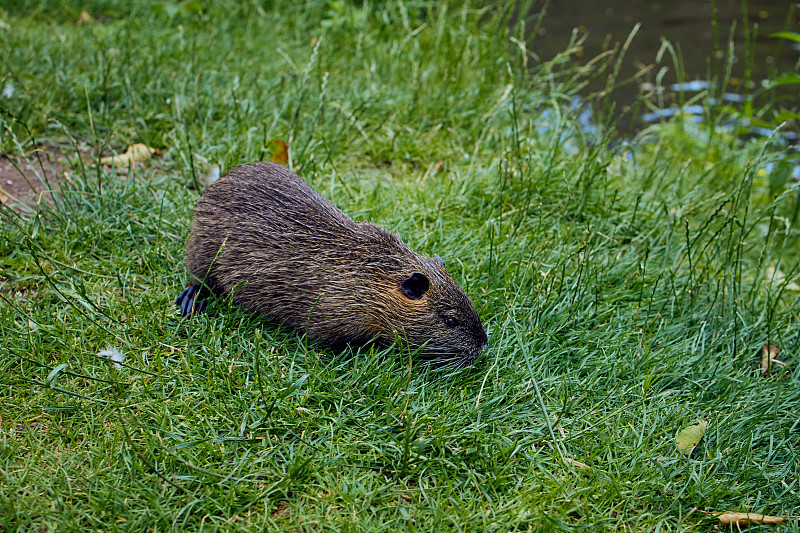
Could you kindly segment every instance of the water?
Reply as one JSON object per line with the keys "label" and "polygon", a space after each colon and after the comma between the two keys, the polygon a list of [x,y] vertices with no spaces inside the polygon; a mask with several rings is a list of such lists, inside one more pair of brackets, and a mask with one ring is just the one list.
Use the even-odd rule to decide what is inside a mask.
{"label": "water", "polygon": [[[798,8],[792,9],[789,0],[717,0],[717,33],[712,23],[712,2],[703,0],[679,0],[659,2],[624,0],[554,0],[546,5],[546,14],[536,35],[531,34],[539,12],[545,7],[545,1],[539,0],[526,17],[527,31],[526,46],[544,61],[567,49],[574,28],[585,40],[575,58],[585,63],[607,50],[623,44],[637,23],[641,25],[622,61],[618,81],[637,76],[636,81],[614,89],[610,96],[616,107],[616,115],[624,117],[619,126],[629,132],[641,127],[644,119],[651,121],[667,118],[672,112],[667,108],[661,116],[640,108],[634,120],[632,112],[641,98],[647,98],[657,105],[667,107],[683,98],[691,97],[693,90],[709,89],[709,82],[722,80],[728,55],[728,40],[734,44],[730,82],[720,97],[727,104],[741,107],[745,100],[752,99],[757,107],[774,102],[778,108],[800,113],[800,85],[787,86],[776,92],[763,91],[762,80],[775,79],[781,72],[796,72],[800,53],[800,45],[782,39],[770,38],[769,34],[785,30],[798,32]],[[680,53],[685,78],[680,78],[670,55],[666,53],[659,64],[656,59],[664,38],[670,41]],[[586,95],[604,88],[608,76],[602,75],[585,90]],[[798,125],[795,120],[788,128],[797,131]],[[668,68],[658,79],[663,66]],[[679,81],[695,83],[677,85]]]}

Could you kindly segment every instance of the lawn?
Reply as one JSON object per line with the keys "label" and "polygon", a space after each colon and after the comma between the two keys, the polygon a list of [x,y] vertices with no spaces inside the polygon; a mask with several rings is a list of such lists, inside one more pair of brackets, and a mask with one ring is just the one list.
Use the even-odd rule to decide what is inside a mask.
{"label": "lawn", "polygon": [[[728,132],[712,112],[704,125],[676,120],[625,136],[612,127],[619,114],[602,95],[595,100],[592,129],[580,119],[586,109],[575,96],[592,76],[615,81],[613,56],[581,68],[571,48],[552,60],[537,57],[530,35],[535,16],[520,23],[513,2],[481,8],[481,2],[170,2],[12,1],[0,8],[0,152],[5,178],[58,192],[27,195],[27,205],[0,208],[0,524],[1,531],[131,530],[450,531],[605,530],[707,531],[720,522],[713,512],[748,512],[783,517],[782,531],[800,531],[800,388],[797,371],[800,354],[800,184],[789,177],[779,136],[742,140]],[[419,253],[443,256],[452,275],[470,296],[489,333],[489,347],[472,367],[448,370],[429,365],[399,347],[330,349],[217,298],[208,313],[181,321],[172,302],[186,283],[182,257],[195,203],[210,172],[271,157],[276,138],[290,146],[290,167],[355,220],[369,220],[394,231]],[[110,167],[99,160],[136,142],[158,149],[156,156],[132,167]],[[702,423],[708,426],[696,447],[683,453],[675,439],[682,429]],[[780,349],[769,372],[762,372],[762,346]],[[124,363],[97,355],[105,350],[119,350]]]}

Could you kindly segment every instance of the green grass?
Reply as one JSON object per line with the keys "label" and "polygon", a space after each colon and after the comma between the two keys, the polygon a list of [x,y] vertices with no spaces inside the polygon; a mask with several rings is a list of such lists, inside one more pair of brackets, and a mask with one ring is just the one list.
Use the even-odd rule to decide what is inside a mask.
{"label": "green grass", "polygon": [[[216,529],[318,531],[710,530],[716,519],[702,512],[745,511],[789,517],[800,516],[800,389],[796,372],[800,342],[800,298],[789,282],[799,274],[798,183],[771,186],[768,162],[778,160],[781,148],[765,140],[742,142],[716,129],[680,123],[654,127],[610,150],[613,130],[596,138],[583,133],[569,103],[588,75],[565,55],[543,64],[521,55],[522,27],[506,30],[511,9],[483,9],[470,2],[383,2],[365,7],[344,2],[228,3],[85,3],[95,22],[76,26],[80,11],[66,2],[12,3],[0,11],[0,82],[15,92],[0,99],[0,150],[35,160],[34,146],[70,157],[73,166],[56,203],[19,216],[4,207],[0,237],[0,530]],[[219,300],[212,313],[180,321],[171,303],[185,282],[181,261],[200,175],[209,168],[269,158],[266,140],[286,139],[301,176],[353,217],[386,225],[421,253],[442,255],[488,327],[491,347],[472,368],[443,372],[413,361],[399,349],[352,348],[337,353]],[[144,141],[163,155],[131,171],[96,168],[99,153]],[[710,422],[703,440],[688,459],[675,446],[675,434],[698,419]],[[762,344],[777,344],[786,366],[763,378],[758,367]],[[95,354],[113,346],[127,357],[121,369]]]}

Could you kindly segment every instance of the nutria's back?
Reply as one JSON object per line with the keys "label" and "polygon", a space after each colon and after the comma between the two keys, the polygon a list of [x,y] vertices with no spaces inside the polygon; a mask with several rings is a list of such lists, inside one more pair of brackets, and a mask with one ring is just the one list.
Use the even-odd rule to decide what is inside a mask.
{"label": "nutria's back", "polygon": [[[397,236],[372,223],[353,221],[284,166],[263,162],[238,166],[207,188],[198,202],[187,248],[186,266],[194,285],[201,281],[217,295],[232,294],[233,302],[308,334],[311,339],[334,345],[350,342],[361,343],[374,339],[387,345],[395,339],[395,331],[412,346],[426,345],[426,352],[460,363],[472,363],[487,343],[486,333],[468,297],[447,273],[440,260],[423,257],[410,250]],[[192,304],[184,299],[183,314]],[[186,298],[193,299],[196,291],[191,291]]]}

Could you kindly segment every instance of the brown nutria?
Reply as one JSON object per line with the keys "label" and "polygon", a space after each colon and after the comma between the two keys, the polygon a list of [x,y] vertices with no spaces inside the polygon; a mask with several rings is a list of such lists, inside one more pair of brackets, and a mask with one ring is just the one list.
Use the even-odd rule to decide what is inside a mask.
{"label": "brown nutria", "polygon": [[424,345],[424,353],[455,365],[472,364],[487,344],[487,335],[467,295],[448,274],[440,257],[426,258],[410,250],[398,236],[370,222],[355,222],[284,166],[266,161],[238,166],[209,186],[198,200],[186,252],[186,267],[192,283],[176,300],[182,316],[203,310],[206,302],[196,297],[202,286],[218,295],[231,294],[232,302],[307,334],[310,339],[328,344],[363,343],[374,340],[387,346],[395,340],[395,333],[413,348]]}

